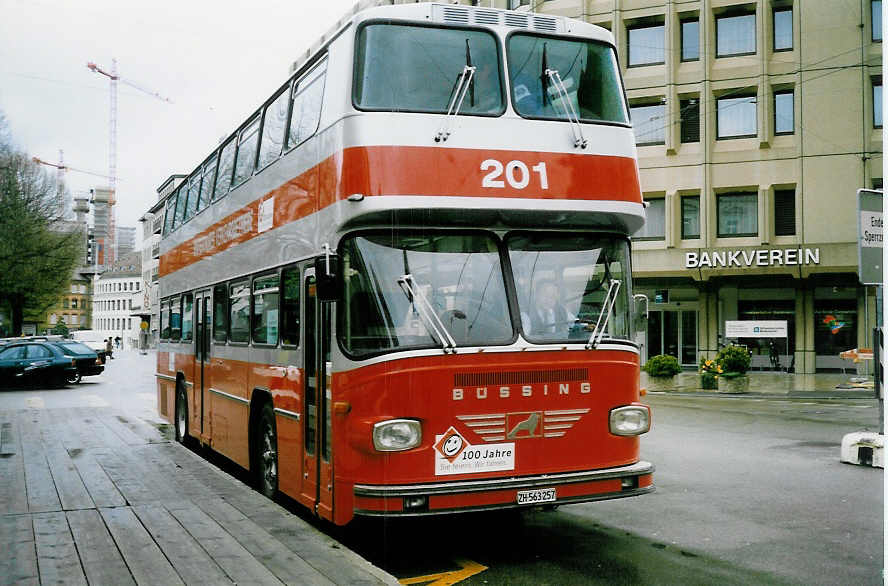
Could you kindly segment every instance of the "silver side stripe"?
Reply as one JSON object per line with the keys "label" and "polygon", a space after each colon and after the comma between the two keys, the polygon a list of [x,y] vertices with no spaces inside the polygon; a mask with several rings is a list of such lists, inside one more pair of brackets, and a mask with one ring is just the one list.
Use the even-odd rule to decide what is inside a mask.
{"label": "silver side stripe", "polygon": [[247,399],[227,393],[217,389],[211,388],[209,390],[210,392],[219,396],[224,397],[243,404],[249,405],[249,401]]}
{"label": "silver side stripe", "polygon": [[279,408],[274,408],[274,412],[281,415],[295,420],[296,421],[300,421],[301,417],[300,413],[290,411]]}

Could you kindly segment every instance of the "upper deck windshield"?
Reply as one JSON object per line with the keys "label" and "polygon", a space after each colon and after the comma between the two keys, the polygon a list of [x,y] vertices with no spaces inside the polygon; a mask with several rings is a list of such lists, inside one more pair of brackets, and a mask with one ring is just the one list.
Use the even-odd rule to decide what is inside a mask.
{"label": "upper deck windshield", "polygon": [[604,122],[628,124],[628,115],[613,47],[600,42],[551,38],[532,34],[514,34],[508,38],[507,50],[513,105],[516,111],[524,117],[569,120],[569,101],[580,120],[586,122]]}
{"label": "upper deck windshield", "polygon": [[[434,232],[408,233],[399,231],[356,235],[342,244],[343,301],[339,315],[339,336],[344,351],[359,358],[404,349],[446,347],[449,339],[455,347],[511,344],[519,328],[528,341],[540,343],[588,341],[600,319],[603,336],[630,340],[629,319],[630,272],[627,240],[609,236],[579,236],[544,233],[512,233],[503,243],[492,234],[480,232]],[[519,307],[510,309],[507,283],[514,283]],[[506,279],[502,255],[507,253],[511,262],[512,279]],[[615,297],[612,310],[608,312],[607,296]]]}
{"label": "upper deck windshield", "polygon": [[354,102],[357,108],[373,110],[446,113],[453,97],[461,83],[466,67],[474,68],[472,75],[464,80],[469,83],[459,110],[461,114],[500,115],[505,108],[501,77],[501,61],[495,36],[488,32],[477,30],[377,23],[364,26],[358,34],[354,89]]}

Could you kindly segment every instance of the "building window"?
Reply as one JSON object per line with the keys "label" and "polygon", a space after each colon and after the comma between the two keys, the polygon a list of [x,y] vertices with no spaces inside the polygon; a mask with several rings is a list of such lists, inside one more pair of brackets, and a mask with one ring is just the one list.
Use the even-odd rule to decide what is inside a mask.
{"label": "building window", "polygon": [[775,190],[774,195],[775,236],[791,236],[796,234],[795,192],[792,188],[787,190]]}
{"label": "building window", "polygon": [[732,193],[717,195],[718,237],[736,237],[755,236],[759,233],[757,223],[758,217],[757,208],[758,198],[757,193]]}
{"label": "building window", "polygon": [[782,51],[788,51],[793,49],[793,18],[792,7],[784,8],[775,9],[773,13],[773,32],[774,40],[773,49],[775,52]]}
{"label": "building window", "polygon": [[882,0],[871,0],[871,7],[872,37],[873,42],[882,42]]}
{"label": "building window", "polygon": [[756,18],[754,13],[722,16],[716,18],[716,57],[725,57],[754,54],[756,50]]}
{"label": "building window", "polygon": [[72,309],[76,309],[78,307],[78,303],[76,298],[72,298],[71,301],[71,307]]}
{"label": "building window", "polygon": [[680,100],[680,115],[681,123],[680,127],[682,143],[696,143],[700,141],[699,101],[695,99]]}
{"label": "building window", "polygon": [[756,136],[756,96],[746,96],[744,97],[726,97],[717,99],[717,138],[729,138],[752,137]]}
{"label": "building window", "polygon": [[774,114],[775,134],[779,135],[794,134],[794,93],[791,89],[775,92],[774,97]]}
{"label": "building window", "polygon": [[665,31],[663,23],[651,26],[636,26],[628,29],[628,63],[629,67],[660,64],[664,63],[665,45]]}
{"label": "building window", "polygon": [[699,19],[695,19],[681,20],[681,61],[695,61],[699,60]]}
{"label": "building window", "polygon": [[649,145],[664,144],[666,128],[665,119],[665,104],[656,104],[654,105],[642,105],[630,107],[630,112],[637,145]]}
{"label": "building window", "polygon": [[883,188],[883,178],[881,177],[873,177],[871,181],[872,185],[872,189],[878,190],[882,190]]}
{"label": "building window", "polygon": [[665,237],[665,198],[647,200],[645,225],[633,235],[633,239],[640,240],[663,240]]}
{"label": "building window", "polygon": [[694,239],[700,237],[700,198],[698,194],[691,196],[681,196],[681,214],[682,230],[681,235],[682,239]]}
{"label": "building window", "polygon": [[882,80],[880,76],[872,81],[873,87],[872,95],[873,99],[873,124],[874,128],[882,128],[883,124],[882,117]]}

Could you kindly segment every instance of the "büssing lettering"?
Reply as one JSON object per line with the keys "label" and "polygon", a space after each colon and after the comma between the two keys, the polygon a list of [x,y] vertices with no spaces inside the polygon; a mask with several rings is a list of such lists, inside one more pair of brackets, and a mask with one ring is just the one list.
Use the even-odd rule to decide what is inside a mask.
{"label": "b\u00fcssing lettering", "polygon": [[[484,400],[496,396],[501,399],[507,399],[514,395],[516,396],[520,393],[520,397],[529,398],[538,395],[548,396],[550,391],[548,383],[537,386],[530,385],[514,386],[501,386],[496,390],[488,391],[488,387],[475,387],[474,394],[470,388],[468,395],[478,400]],[[562,383],[558,384],[557,394],[569,396],[573,392],[581,394],[590,394],[592,389],[591,383],[587,381],[582,382]],[[452,388],[452,401],[461,401],[467,399],[467,394],[465,388]],[[553,394],[556,394],[553,387]]]}

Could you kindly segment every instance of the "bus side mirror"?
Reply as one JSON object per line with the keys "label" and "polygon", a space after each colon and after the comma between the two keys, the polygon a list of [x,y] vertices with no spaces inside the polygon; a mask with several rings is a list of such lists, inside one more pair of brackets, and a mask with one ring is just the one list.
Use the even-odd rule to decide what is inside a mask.
{"label": "bus side mirror", "polygon": [[338,300],[339,291],[338,266],[338,256],[333,253],[328,253],[323,256],[316,258],[314,264],[315,269],[317,298],[322,302],[333,302]]}
{"label": "bus side mirror", "polygon": [[649,310],[649,301],[646,295],[642,294],[633,295],[633,313],[632,315],[634,328],[636,332],[642,331],[646,330]]}

